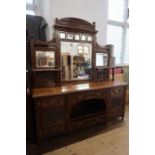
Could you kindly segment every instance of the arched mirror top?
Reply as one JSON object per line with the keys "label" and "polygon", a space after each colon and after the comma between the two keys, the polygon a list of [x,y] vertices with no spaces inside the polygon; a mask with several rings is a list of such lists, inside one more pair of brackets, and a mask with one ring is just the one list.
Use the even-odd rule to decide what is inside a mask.
{"label": "arched mirror top", "polygon": [[88,33],[95,34],[98,32],[95,29],[95,22],[91,23],[85,20],[77,18],[64,18],[60,19],[56,18],[55,24],[54,26],[56,30],[74,31],[75,33],[75,31],[78,32],[83,32]]}
{"label": "arched mirror top", "polygon": [[91,23],[85,20],[77,18],[64,18],[60,19],[56,18],[55,24],[54,27],[56,31],[56,38],[60,39],[61,40],[69,41],[82,42],[88,42],[92,43],[94,41],[93,37],[96,35],[97,31],[95,29],[95,22]]}

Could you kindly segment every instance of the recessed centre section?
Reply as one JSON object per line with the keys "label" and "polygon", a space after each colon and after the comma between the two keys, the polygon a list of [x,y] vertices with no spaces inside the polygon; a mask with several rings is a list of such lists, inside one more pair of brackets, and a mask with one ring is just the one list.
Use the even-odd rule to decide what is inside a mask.
{"label": "recessed centre section", "polygon": [[77,104],[72,107],[71,113],[70,115],[71,119],[79,118],[90,115],[93,114],[91,115],[97,114],[103,112],[105,112],[106,108],[106,105],[104,99],[88,99],[90,100],[85,100]]}

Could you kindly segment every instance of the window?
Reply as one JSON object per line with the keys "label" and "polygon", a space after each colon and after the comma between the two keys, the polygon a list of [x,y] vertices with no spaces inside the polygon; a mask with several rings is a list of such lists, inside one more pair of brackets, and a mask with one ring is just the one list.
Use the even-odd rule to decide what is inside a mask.
{"label": "window", "polygon": [[108,15],[107,32],[107,44],[113,44],[114,46],[114,55],[116,58],[116,64],[127,64],[129,63],[128,56],[128,31],[129,27],[128,20],[128,0],[109,0]]}
{"label": "window", "polygon": [[122,22],[124,21],[124,11],[125,1],[127,0],[109,0],[109,6],[108,15],[108,19]]}
{"label": "window", "polygon": [[121,64],[121,58],[122,42],[122,28],[118,26],[110,25],[108,25],[107,30],[108,35],[107,36],[108,44],[113,44],[114,46],[114,55],[116,58],[116,64]]}
{"label": "window", "polygon": [[126,39],[125,43],[125,47],[124,52],[125,50],[124,55],[124,63],[127,64],[129,63],[129,32],[127,31],[129,31],[127,27],[126,32],[126,34],[125,38],[126,36],[125,41]]}
{"label": "window", "polygon": [[37,10],[36,4],[37,0],[26,0],[26,14],[35,15],[36,13],[36,8]]}
{"label": "window", "polygon": [[33,4],[33,0],[26,0],[26,3],[31,4]]}
{"label": "window", "polygon": [[34,11],[28,10],[26,10],[26,14],[31,15],[35,15]]}

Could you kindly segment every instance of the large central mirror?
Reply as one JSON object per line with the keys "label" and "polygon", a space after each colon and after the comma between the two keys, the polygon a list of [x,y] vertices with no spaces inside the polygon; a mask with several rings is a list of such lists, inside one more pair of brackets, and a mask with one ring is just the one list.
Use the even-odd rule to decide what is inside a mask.
{"label": "large central mirror", "polygon": [[90,72],[92,65],[92,45],[91,43],[83,42],[65,41],[61,41],[61,47],[60,45],[61,55],[61,60],[62,74],[61,76],[62,80],[66,81],[75,80],[89,79],[90,77]]}

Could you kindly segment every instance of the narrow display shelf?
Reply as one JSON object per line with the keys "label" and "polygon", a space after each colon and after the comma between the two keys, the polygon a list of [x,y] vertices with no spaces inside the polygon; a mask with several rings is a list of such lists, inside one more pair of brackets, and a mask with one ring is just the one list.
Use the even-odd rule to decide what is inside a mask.
{"label": "narrow display shelf", "polygon": [[102,67],[95,67],[98,69],[109,69],[118,68],[122,68],[124,66],[104,66]]}
{"label": "narrow display shelf", "polygon": [[44,72],[48,71],[55,72],[63,70],[61,69],[53,69],[49,68],[51,69],[47,68],[49,69],[43,68],[45,69],[32,69],[32,71],[39,72],[37,71]]}

